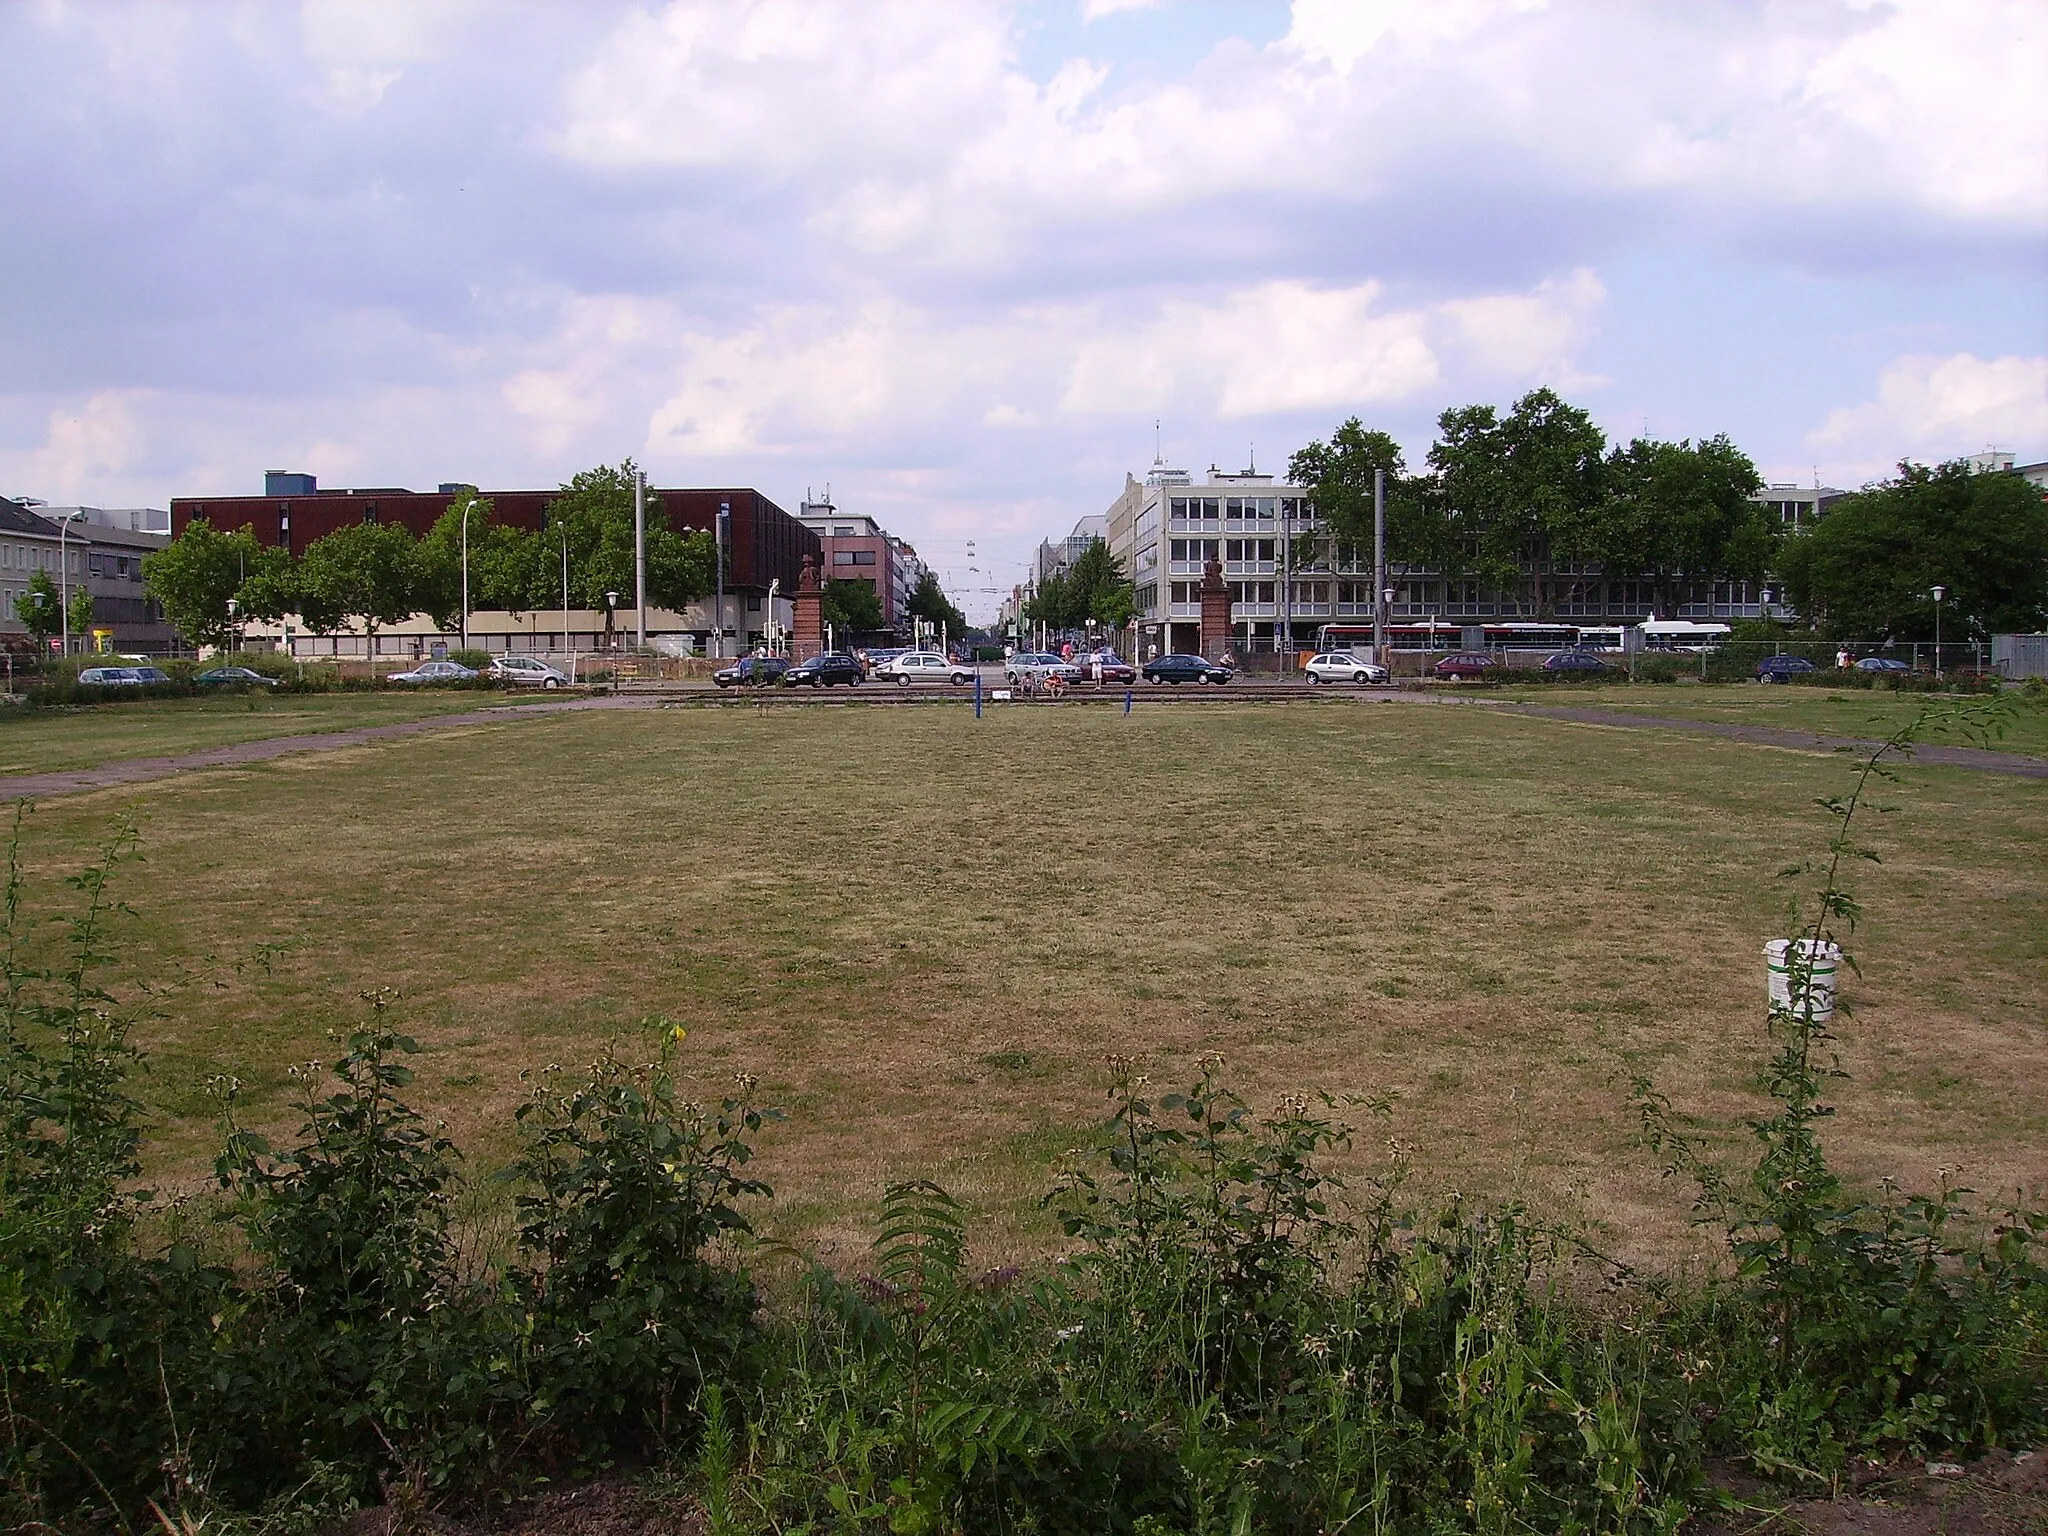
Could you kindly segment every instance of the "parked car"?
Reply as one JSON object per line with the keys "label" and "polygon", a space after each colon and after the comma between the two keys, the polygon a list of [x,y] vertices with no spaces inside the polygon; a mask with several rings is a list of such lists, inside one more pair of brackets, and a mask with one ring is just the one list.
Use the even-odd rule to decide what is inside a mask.
{"label": "parked car", "polygon": [[1583,650],[1567,650],[1548,655],[1542,663],[1542,671],[1580,673],[1589,675],[1607,672],[1611,670],[1601,658]]}
{"label": "parked car", "polygon": [[82,670],[75,681],[82,686],[139,686],[143,681],[137,669],[126,667],[93,667]]}
{"label": "parked car", "polygon": [[973,668],[952,661],[938,652],[909,651],[898,655],[876,668],[871,675],[878,681],[892,681],[902,687],[917,684],[939,684],[966,685],[973,682],[976,674]]}
{"label": "parked car", "polygon": [[196,674],[193,679],[194,684],[204,687],[219,686],[252,687],[258,686],[265,687],[275,686],[277,680],[246,667],[236,666],[225,666],[215,668]]}
{"label": "parked car", "polygon": [[477,671],[459,663],[443,660],[425,662],[410,671],[390,674],[384,681],[401,684],[441,683],[472,680],[479,675]]}
{"label": "parked car", "polygon": [[1203,684],[1227,684],[1235,674],[1231,669],[1196,655],[1173,652],[1145,664],[1141,670],[1144,679],[1151,684],[1169,683],[1175,685],[1191,681]]}
{"label": "parked car", "polygon": [[1078,681],[1081,675],[1080,670],[1053,653],[1020,651],[1013,654],[1005,664],[1005,679],[1013,684],[1025,682],[1042,682],[1052,675],[1060,675],[1064,681]]}
{"label": "parked car", "polygon": [[1860,659],[1854,665],[1856,670],[1866,673],[1899,674],[1908,674],[1912,670],[1907,663],[1895,658],[1871,656]]}
{"label": "parked car", "polygon": [[820,687],[838,684],[857,686],[864,680],[865,674],[859,663],[850,655],[839,653],[826,653],[808,659],[788,669],[782,680],[787,686],[805,685]]}
{"label": "parked car", "polygon": [[554,689],[569,686],[569,676],[535,656],[507,654],[494,658],[488,669],[491,676],[498,681]]}
{"label": "parked car", "polygon": [[1811,673],[1817,670],[1814,663],[1802,657],[1787,655],[1774,655],[1761,658],[1755,673],[1760,683],[1781,682],[1792,676]]}
{"label": "parked car", "polygon": [[791,666],[787,659],[778,657],[750,657],[742,659],[734,665],[713,672],[713,681],[719,688],[776,686],[782,683]]}
{"label": "parked car", "polygon": [[1493,657],[1482,652],[1460,652],[1448,655],[1440,659],[1432,669],[1438,678],[1473,680],[1481,678],[1498,667]]}
{"label": "parked car", "polygon": [[1128,684],[1137,681],[1137,671],[1114,650],[1103,649],[1075,656],[1073,664],[1083,678],[1106,684]]}
{"label": "parked car", "polygon": [[1303,667],[1309,684],[1340,682],[1363,683],[1385,683],[1391,678],[1387,668],[1376,663],[1368,662],[1350,652],[1315,654]]}

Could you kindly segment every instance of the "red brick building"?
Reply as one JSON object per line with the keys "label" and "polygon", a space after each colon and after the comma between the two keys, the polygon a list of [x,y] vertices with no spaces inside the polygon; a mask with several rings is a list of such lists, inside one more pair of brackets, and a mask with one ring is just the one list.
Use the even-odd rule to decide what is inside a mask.
{"label": "red brick building", "polygon": [[[221,532],[249,526],[260,543],[301,552],[316,539],[352,523],[400,524],[424,536],[447,509],[459,486],[445,485],[431,494],[390,487],[318,490],[312,476],[273,472],[265,477],[272,494],[259,496],[179,497],[170,502],[172,533],[178,535],[200,516]],[[759,599],[777,579],[785,598],[795,592],[805,556],[821,559],[819,536],[754,489],[661,488],[649,486],[650,499],[658,497],[670,529],[712,532],[721,506],[730,508],[725,585],[729,596]],[[492,501],[494,518],[500,525],[535,530],[546,527],[548,508],[561,491],[479,490],[479,496]]]}

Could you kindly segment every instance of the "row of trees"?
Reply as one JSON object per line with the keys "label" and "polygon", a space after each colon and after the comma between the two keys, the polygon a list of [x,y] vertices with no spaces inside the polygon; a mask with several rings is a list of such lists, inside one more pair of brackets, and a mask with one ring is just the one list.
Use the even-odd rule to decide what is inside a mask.
{"label": "row of trees", "polygon": [[1023,611],[1026,621],[1059,631],[1082,629],[1091,621],[1113,631],[1129,623],[1136,612],[1134,583],[1127,579],[1104,542],[1094,541],[1064,572],[1056,572],[1041,581]]}
{"label": "row of trees", "polygon": [[1483,404],[1444,411],[1424,469],[1411,474],[1393,437],[1352,419],[1291,457],[1289,478],[1306,489],[1337,539],[1368,545],[1373,537],[1373,472],[1384,471],[1389,559],[1510,593],[1528,583],[1539,611],[1550,612],[1591,578],[1576,572],[1591,564],[1620,579],[1648,581],[1658,612],[1671,613],[1694,584],[1781,581],[1790,602],[1816,630],[1838,637],[1924,639],[1934,633],[1934,586],[1944,587],[1949,635],[2037,629],[2048,622],[2048,508],[2037,489],[2013,475],[1975,473],[1961,461],[1934,469],[1903,462],[1896,477],[1834,503],[1815,526],[1788,531],[1755,496],[1763,484],[1752,461],[1724,436],[1672,442],[1643,437],[1611,446],[1587,413],[1543,388],[1523,396],[1504,417]]}
{"label": "row of trees", "polygon": [[1487,404],[1445,410],[1423,471],[1412,474],[1392,437],[1350,418],[1325,442],[1314,442],[1291,456],[1289,477],[1307,490],[1337,539],[1369,544],[1373,536],[1373,473],[1384,471],[1389,559],[1510,593],[1531,580],[1538,609],[1549,612],[1586,579],[1565,568],[1589,565],[1651,583],[1659,611],[1670,611],[1683,588],[1699,581],[1763,581],[1779,540],[1776,521],[1753,497],[1763,484],[1752,461],[1722,435],[1698,442],[1639,439],[1611,446],[1587,413],[1545,388],[1524,395],[1504,417]]}
{"label": "row of trees", "polygon": [[[225,645],[241,621],[298,615],[309,628],[324,633],[359,624],[369,633],[423,611],[446,630],[457,627],[462,609],[462,546],[465,509],[468,520],[469,607],[522,613],[565,606],[610,611],[605,594],[635,591],[633,492],[635,469],[631,460],[578,473],[551,504],[547,528],[529,531],[496,523],[490,500],[461,491],[425,536],[417,538],[402,525],[368,523],[344,527],[315,541],[300,555],[261,545],[248,527],[226,532],[197,519],[172,544],[144,559],[144,582],[172,625],[196,645]],[[658,497],[650,494],[646,506],[647,593],[651,604],[678,609],[713,590],[716,557],[711,534],[670,530]]]}

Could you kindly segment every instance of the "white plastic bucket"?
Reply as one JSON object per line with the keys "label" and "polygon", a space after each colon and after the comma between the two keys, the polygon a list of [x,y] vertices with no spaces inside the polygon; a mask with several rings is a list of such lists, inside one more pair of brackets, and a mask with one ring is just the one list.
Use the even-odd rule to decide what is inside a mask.
{"label": "white plastic bucket", "polygon": [[[1766,942],[1765,951],[1769,1002],[1774,1010],[1808,1017],[1815,1023],[1826,1023],[1833,1015],[1837,973],[1842,953],[1836,944],[1825,942],[1777,939]],[[1793,998],[1795,961],[1806,970],[1800,999]]]}

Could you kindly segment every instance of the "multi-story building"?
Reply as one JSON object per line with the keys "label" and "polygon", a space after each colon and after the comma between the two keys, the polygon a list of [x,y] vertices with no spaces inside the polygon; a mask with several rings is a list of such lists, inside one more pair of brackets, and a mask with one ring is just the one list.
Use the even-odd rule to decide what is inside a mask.
{"label": "multi-story building", "polygon": [[[709,598],[678,613],[650,609],[650,630],[723,654],[751,647],[791,624],[790,600],[797,588],[804,557],[819,558],[817,534],[752,488],[649,488],[649,498],[658,498],[669,527],[676,530],[712,532],[724,522],[724,606]],[[432,494],[397,488],[320,489],[313,475],[269,470],[263,496],[182,497],[171,500],[171,527],[178,534],[200,516],[224,532],[248,526],[261,543],[299,552],[325,534],[353,523],[398,523],[420,536],[429,531],[466,484],[445,482]],[[549,506],[563,493],[556,491],[477,491],[501,525],[532,530],[546,528]],[[550,638],[536,627],[540,615],[526,615],[485,630],[487,648],[537,648]],[[590,617],[573,609],[556,629],[564,648],[582,644]],[[397,645],[433,632],[415,622],[410,638],[395,627],[387,636]],[[298,637],[293,645],[332,644],[340,655],[339,641]]]}
{"label": "multi-story building", "polygon": [[819,538],[823,579],[865,582],[873,588],[881,610],[884,627],[895,628],[900,621],[908,594],[902,579],[899,543],[866,514],[844,513],[831,502],[829,487],[823,500],[813,500],[807,491],[796,519]]}
{"label": "multi-story building", "polygon": [[0,636],[24,636],[27,632],[18,615],[18,604],[36,570],[45,571],[61,593],[73,593],[82,586],[94,594],[93,617],[85,633],[73,636],[74,647],[157,654],[177,649],[178,639],[142,586],[141,559],[168,542],[167,533],[151,530],[167,523],[168,513],[160,509],[105,509],[86,507],[58,507],[0,499]]}

